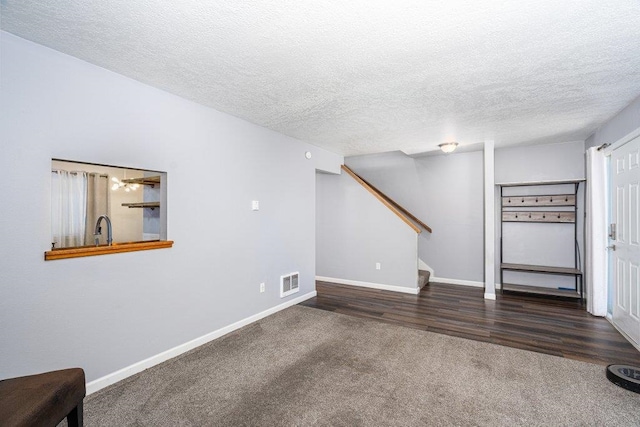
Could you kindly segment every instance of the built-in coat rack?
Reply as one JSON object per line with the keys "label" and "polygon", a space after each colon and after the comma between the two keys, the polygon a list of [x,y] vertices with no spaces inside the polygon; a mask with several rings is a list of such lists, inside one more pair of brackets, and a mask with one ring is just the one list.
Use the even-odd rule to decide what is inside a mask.
{"label": "built-in coat rack", "polygon": [[576,198],[575,194],[560,194],[556,195],[520,196],[502,196],[502,222],[533,222],[556,223],[575,223],[576,220],[575,211],[548,211],[543,209],[531,210],[523,210],[519,208],[529,207],[533,208],[560,207],[575,207],[576,203]]}
{"label": "built-in coat rack", "polygon": [[502,222],[533,222],[556,223],[574,223],[576,219],[575,216],[575,212],[561,211],[516,211],[503,211],[502,216]]}
{"label": "built-in coat rack", "polygon": [[[500,250],[500,279],[502,292],[508,291],[574,298],[578,298],[583,302],[583,286],[579,250],[577,239],[577,196],[580,183],[585,180],[530,182],[496,184],[500,186],[501,200],[501,227]],[[561,223],[572,224],[574,245],[574,265],[565,267],[536,265],[504,262],[503,245],[503,239],[504,233],[503,224],[512,222],[535,223]],[[570,276],[574,277],[574,288],[570,289],[539,287],[525,284],[505,283],[504,276],[504,271],[513,272]],[[504,187],[517,187],[544,186],[544,188],[551,189],[555,186],[569,184],[574,186],[574,194],[551,194],[537,195],[503,196]],[[550,206],[559,210],[549,210]]]}

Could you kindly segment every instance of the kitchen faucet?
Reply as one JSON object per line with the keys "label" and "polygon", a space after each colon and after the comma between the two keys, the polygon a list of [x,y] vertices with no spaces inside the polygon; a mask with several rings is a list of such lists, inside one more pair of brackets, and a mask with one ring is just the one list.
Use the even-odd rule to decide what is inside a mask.
{"label": "kitchen faucet", "polygon": [[107,227],[107,245],[111,247],[113,241],[112,236],[112,226],[111,221],[107,215],[100,215],[97,220],[94,232],[95,242],[96,246],[100,245],[99,244],[99,237],[101,234],[101,228],[100,224],[103,219],[106,221]]}

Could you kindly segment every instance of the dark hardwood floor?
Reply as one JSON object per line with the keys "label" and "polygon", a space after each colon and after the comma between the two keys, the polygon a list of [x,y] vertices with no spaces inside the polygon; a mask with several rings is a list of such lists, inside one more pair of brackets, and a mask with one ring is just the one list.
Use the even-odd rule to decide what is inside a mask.
{"label": "dark hardwood floor", "polygon": [[606,319],[592,316],[576,301],[553,300],[510,294],[498,295],[497,302],[483,299],[483,289],[464,286],[431,283],[423,288],[419,295],[414,295],[341,285],[316,281],[318,296],[301,303],[302,305],[349,315],[373,319],[418,329],[544,353],[599,364],[622,363],[640,366],[640,352],[621,336]]}

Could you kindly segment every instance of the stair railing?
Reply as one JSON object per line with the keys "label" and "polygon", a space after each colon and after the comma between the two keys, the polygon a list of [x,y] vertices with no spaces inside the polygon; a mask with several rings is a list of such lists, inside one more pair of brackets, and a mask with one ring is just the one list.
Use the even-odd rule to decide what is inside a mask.
{"label": "stair railing", "polygon": [[352,170],[347,165],[343,165],[340,167],[352,177],[393,212],[402,220],[410,226],[417,233],[421,233],[422,230],[415,224],[417,224],[429,233],[432,233],[432,229],[426,224],[419,219],[410,212],[374,186],[368,182]]}

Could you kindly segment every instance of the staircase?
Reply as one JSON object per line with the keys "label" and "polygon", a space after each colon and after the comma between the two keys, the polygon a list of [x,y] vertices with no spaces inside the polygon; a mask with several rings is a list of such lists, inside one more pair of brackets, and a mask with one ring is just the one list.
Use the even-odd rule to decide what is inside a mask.
{"label": "staircase", "polygon": [[418,270],[418,288],[422,288],[429,283],[430,273],[429,271],[425,270]]}
{"label": "staircase", "polygon": [[[370,193],[418,234],[424,231],[432,234],[432,229],[410,212],[352,170],[347,165],[342,165],[341,169],[349,175]],[[430,271],[421,268],[428,267],[419,258],[417,284],[418,290],[429,284]],[[418,255],[416,245],[416,256]]]}

